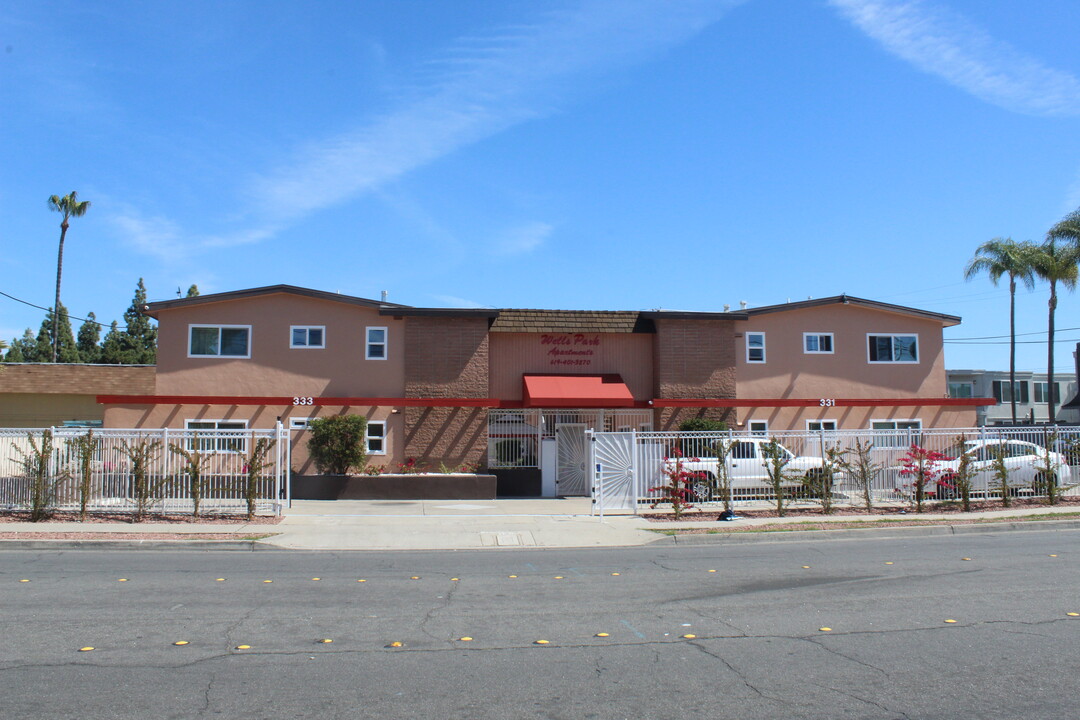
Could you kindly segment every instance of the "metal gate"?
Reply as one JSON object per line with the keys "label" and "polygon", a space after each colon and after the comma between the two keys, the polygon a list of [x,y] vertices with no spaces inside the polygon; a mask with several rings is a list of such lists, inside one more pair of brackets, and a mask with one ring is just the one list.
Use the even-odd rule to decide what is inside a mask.
{"label": "metal gate", "polygon": [[636,512],[638,491],[636,485],[635,459],[635,432],[594,433],[589,432],[590,459],[589,466],[594,476],[593,496],[595,503],[601,514],[605,511],[614,510],[628,510]]}
{"label": "metal gate", "polygon": [[565,496],[586,496],[590,494],[590,475],[587,471],[589,460],[589,453],[584,424],[576,423],[559,424],[556,429],[557,451],[557,494]]}

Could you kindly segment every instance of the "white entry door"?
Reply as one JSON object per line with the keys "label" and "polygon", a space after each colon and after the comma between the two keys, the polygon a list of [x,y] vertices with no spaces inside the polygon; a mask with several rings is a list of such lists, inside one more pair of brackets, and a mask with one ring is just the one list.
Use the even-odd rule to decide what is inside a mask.
{"label": "white entry door", "polygon": [[564,496],[585,496],[590,494],[589,472],[587,472],[588,456],[588,447],[586,443],[585,424],[558,424],[556,431],[558,465],[557,470],[557,494]]}

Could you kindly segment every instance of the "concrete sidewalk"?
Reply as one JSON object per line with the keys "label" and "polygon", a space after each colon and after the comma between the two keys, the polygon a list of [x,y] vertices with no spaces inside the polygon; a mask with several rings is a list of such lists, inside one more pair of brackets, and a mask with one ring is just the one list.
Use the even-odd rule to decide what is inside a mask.
{"label": "concrete sidewalk", "polygon": [[[1075,507],[1039,507],[966,514],[815,515],[780,518],[747,518],[732,522],[696,521],[656,523],[631,514],[591,516],[592,504],[589,498],[543,499],[372,501],[294,501],[278,525],[248,524],[233,525],[141,523],[0,523],[0,534],[16,533],[15,537],[0,542],[50,546],[130,543],[145,545],[161,542],[170,544],[198,542],[200,546],[326,550],[448,550],[492,548],[570,548],[639,546],[655,542],[674,542],[674,538],[655,531],[694,528],[712,533],[679,537],[680,542],[752,541],[778,538],[819,537],[857,533],[941,534],[953,531],[986,531],[998,529],[1080,528],[1080,518],[1055,522],[1023,523],[1009,522],[1017,517],[1075,511]],[[878,530],[797,531],[799,524],[922,519],[948,522],[931,528],[889,527]],[[233,541],[193,541],[163,540],[154,536],[207,534],[228,535]],[[792,528],[784,533],[730,533],[734,529],[778,523]],[[99,533],[115,533],[121,540],[97,541],[88,536]],[[972,519],[1001,521],[1001,526],[959,524]],[[66,534],[63,539],[41,540],[39,533]]]}

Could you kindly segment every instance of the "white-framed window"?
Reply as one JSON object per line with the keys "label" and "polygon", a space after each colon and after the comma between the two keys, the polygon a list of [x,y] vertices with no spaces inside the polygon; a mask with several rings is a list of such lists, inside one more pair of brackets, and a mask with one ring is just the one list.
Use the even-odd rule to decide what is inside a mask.
{"label": "white-framed window", "polygon": [[768,433],[768,420],[752,420],[748,422],[748,427],[750,434],[755,435],[766,436]]}
{"label": "white-framed window", "polygon": [[905,447],[911,442],[918,442],[922,427],[922,421],[918,419],[910,420],[891,420],[871,420],[871,429],[877,431],[885,431],[875,433],[874,443],[876,447]]}
{"label": "white-framed window", "polygon": [[313,418],[289,418],[289,429],[301,431],[307,430]]}
{"label": "white-framed window", "polygon": [[803,342],[804,354],[834,354],[834,337],[833,333],[803,333]]}
{"label": "white-framed window", "polygon": [[766,363],[766,337],[764,332],[745,332],[746,348],[746,363]]}
{"label": "white-framed window", "polygon": [[[1050,382],[1033,382],[1034,388],[1034,403],[1050,403]],[[1060,403],[1060,383],[1054,382],[1053,399],[1055,405]]]}
{"label": "white-framed window", "polygon": [[[242,433],[218,435],[215,432],[215,437],[199,437],[194,434],[189,436],[187,444],[189,450],[196,449],[196,437],[198,437],[197,449],[201,452],[242,453],[247,451],[246,438]],[[222,420],[200,419],[198,420],[185,420],[185,429],[189,431],[247,431],[247,422],[243,420]]]}
{"label": "white-framed window", "polygon": [[383,360],[387,359],[388,331],[387,327],[366,327],[366,349],[365,358],[371,360]]}
{"label": "white-framed window", "polygon": [[868,363],[892,363],[913,364],[918,363],[918,335],[912,334],[882,334],[868,333]]}
{"label": "white-framed window", "polygon": [[190,324],[189,329],[189,336],[188,357],[227,357],[246,358],[250,357],[250,347],[251,325],[216,325]]}
{"label": "white-framed window", "polygon": [[826,419],[824,420],[806,420],[806,430],[812,432],[829,431],[833,431],[837,430],[837,421],[832,419]]}
{"label": "white-framed window", "polygon": [[383,421],[367,421],[366,439],[367,453],[370,455],[386,455],[386,423]]}
{"label": "white-framed window", "polygon": [[1011,403],[1015,395],[1016,403],[1025,404],[1029,403],[1028,381],[1017,381],[1013,386],[1007,381],[992,381],[992,382],[992,392],[995,399],[1000,403]]}
{"label": "white-framed window", "polygon": [[948,382],[948,393],[950,398],[958,399],[970,398],[974,398],[974,383],[970,382]]}
{"label": "white-framed window", "polygon": [[325,326],[290,326],[290,348],[311,348],[320,349],[325,348]]}

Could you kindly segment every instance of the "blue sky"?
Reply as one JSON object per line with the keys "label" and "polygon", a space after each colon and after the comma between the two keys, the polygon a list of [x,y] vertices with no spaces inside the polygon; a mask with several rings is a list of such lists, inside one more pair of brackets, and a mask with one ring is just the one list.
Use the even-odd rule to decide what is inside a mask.
{"label": "blue sky", "polygon": [[[152,299],[168,299],[195,282],[204,293],[286,283],[425,306],[710,310],[847,294],[964,316],[946,339],[1007,335],[1008,290],[981,278],[965,284],[961,271],[979,244],[998,235],[1040,241],[1049,226],[1080,205],[1080,20],[1074,0],[1044,0],[1037,5],[973,0],[663,0],[251,2],[0,2],[0,290],[37,305],[52,304],[59,216],[46,211],[46,197],[75,190],[93,205],[67,235],[62,298],[74,316],[119,319],[142,276]],[[1007,337],[994,344],[949,344],[946,364],[952,368],[1007,368]],[[41,323],[43,312],[0,297],[0,337],[10,339]],[[1020,332],[1045,331],[1046,286],[1018,297]],[[1020,345],[1018,368],[1046,369],[1045,344]],[[1079,296],[1063,295],[1057,327],[1080,328]],[[1072,370],[1071,344],[1059,342],[1055,365]],[[1057,336],[1080,341],[1080,329]]]}

